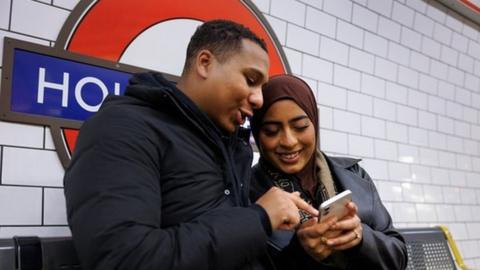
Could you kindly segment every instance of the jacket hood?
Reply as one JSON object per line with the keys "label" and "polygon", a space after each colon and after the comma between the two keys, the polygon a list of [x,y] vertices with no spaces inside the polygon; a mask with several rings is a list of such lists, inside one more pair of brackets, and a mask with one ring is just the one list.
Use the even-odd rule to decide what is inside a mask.
{"label": "jacket hood", "polygon": [[128,85],[125,91],[125,96],[131,96],[146,102],[149,103],[155,103],[159,102],[164,98],[167,93],[172,94],[176,92],[183,95],[181,91],[174,91],[178,90],[174,82],[172,82],[164,78],[160,73],[154,72],[146,72],[144,73],[140,73],[134,74],[130,80]]}

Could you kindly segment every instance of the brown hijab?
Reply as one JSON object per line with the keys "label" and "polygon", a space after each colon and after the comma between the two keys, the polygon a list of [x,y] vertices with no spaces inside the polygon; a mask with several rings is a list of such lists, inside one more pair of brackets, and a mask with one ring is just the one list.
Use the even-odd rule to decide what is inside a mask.
{"label": "brown hijab", "polygon": [[[251,120],[251,127],[254,138],[261,151],[258,138],[260,130],[265,114],[272,104],[280,100],[287,99],[294,101],[307,115],[314,126],[316,140],[315,145],[318,150],[318,111],[314,95],[308,84],[299,78],[286,74],[284,75],[278,75],[270,78],[269,82],[262,88],[264,102],[262,107],[259,109],[254,111],[254,115]],[[299,172],[294,175],[300,182],[303,189],[312,192],[313,194],[316,184],[315,154],[313,154],[306,166]]]}

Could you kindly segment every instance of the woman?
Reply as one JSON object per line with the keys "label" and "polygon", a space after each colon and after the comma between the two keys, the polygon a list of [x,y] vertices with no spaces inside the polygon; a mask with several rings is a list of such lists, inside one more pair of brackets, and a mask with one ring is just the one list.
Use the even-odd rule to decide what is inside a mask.
{"label": "woman", "polygon": [[262,108],[254,113],[251,123],[253,134],[261,155],[259,163],[253,167],[251,197],[254,201],[270,188],[276,186],[290,192],[299,192],[302,198],[316,207],[329,198],[347,189],[351,190],[354,200],[347,205],[349,213],[339,221],[334,218],[320,222],[303,212],[299,212],[303,224],[295,231],[274,231],[270,239],[271,257],[277,269],[405,269],[407,260],[407,253],[403,238],[393,227],[391,218],[381,201],[371,178],[358,164],[359,160],[350,158],[330,157],[318,150],[318,113],[315,98],[309,86],[301,79],[288,75],[280,75],[271,78],[263,88],[264,104]]}

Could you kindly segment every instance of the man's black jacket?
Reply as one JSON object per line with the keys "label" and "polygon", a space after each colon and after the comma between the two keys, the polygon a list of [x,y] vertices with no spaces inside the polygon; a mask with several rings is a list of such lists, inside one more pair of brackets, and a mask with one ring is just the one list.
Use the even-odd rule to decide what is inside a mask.
{"label": "man's black jacket", "polygon": [[267,237],[258,210],[248,206],[248,184],[252,154],[249,144],[236,136],[224,136],[199,108],[171,83],[167,81],[157,73],[144,73],[132,78],[124,96],[111,96],[106,99],[99,112],[83,124],[72,160],[64,179],[68,218],[75,246],[84,269],[244,269],[259,269],[258,258],[265,252]]}

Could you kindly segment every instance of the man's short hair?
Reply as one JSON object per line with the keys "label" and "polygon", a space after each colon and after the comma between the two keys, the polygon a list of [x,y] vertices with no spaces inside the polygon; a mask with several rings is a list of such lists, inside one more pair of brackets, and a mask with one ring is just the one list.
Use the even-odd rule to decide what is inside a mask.
{"label": "man's short hair", "polygon": [[228,20],[211,20],[213,21],[208,21],[199,26],[191,38],[187,48],[187,52],[184,70],[188,70],[198,52],[204,49],[209,50],[220,62],[224,61],[233,53],[237,51],[241,48],[241,43],[242,39],[246,39],[258,44],[266,53],[267,51],[266,43],[249,29],[242,25]]}

